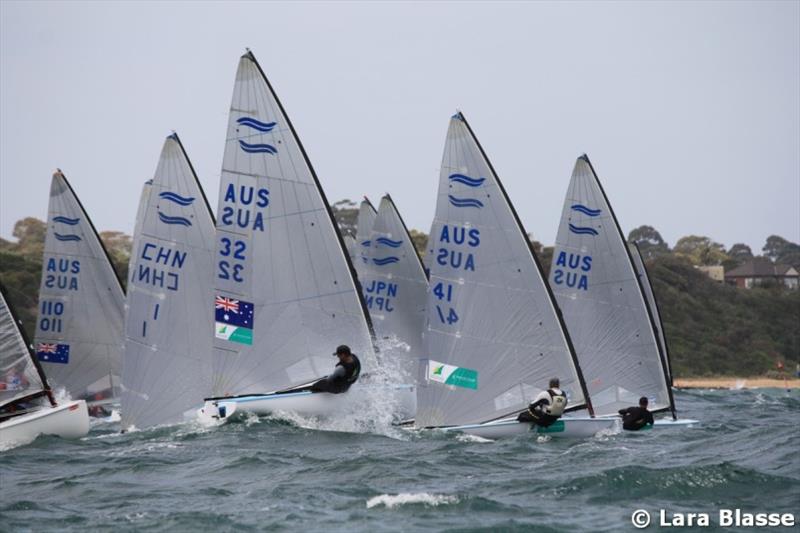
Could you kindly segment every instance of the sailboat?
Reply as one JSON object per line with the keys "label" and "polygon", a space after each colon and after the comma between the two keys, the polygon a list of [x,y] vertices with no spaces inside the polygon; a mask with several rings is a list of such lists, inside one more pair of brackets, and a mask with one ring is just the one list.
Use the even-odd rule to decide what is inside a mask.
{"label": "sailboat", "polygon": [[37,357],[55,388],[64,388],[71,397],[87,399],[91,408],[118,401],[124,306],[124,292],[109,256],[93,224],[63,173],[59,170],[53,174],[51,185],[35,338],[35,348]]}
{"label": "sailboat", "polygon": [[365,300],[370,313],[377,338],[383,341],[381,363],[391,365],[387,358],[399,356],[399,372],[405,382],[412,382],[416,374],[416,364],[423,353],[422,334],[426,319],[428,281],[426,273],[406,226],[389,194],[382,198],[369,237],[370,245],[365,256],[366,261],[362,266],[359,275]]}
{"label": "sailboat", "polygon": [[[307,415],[324,415],[341,408],[358,389],[367,386],[359,381],[346,393],[338,395],[297,390],[330,373],[334,369],[333,347],[345,343],[361,358],[363,375],[376,368],[370,319],[356,281],[356,275],[328,203],[308,157],[292,125],[254,55],[249,50],[240,58],[231,106],[221,177],[217,225],[217,250],[215,258],[215,313],[213,377],[214,394],[198,414],[204,420],[225,418],[237,410],[264,414],[282,410]],[[413,390],[400,392],[413,398]]]}
{"label": "sailboat", "polygon": [[370,237],[371,231],[377,217],[377,211],[367,197],[365,197],[360,204],[358,214],[355,240],[356,244],[354,248],[354,265],[359,281],[369,262],[368,254],[372,245]]}
{"label": "sailboat", "polygon": [[516,416],[542,391],[547,389],[549,378],[558,377],[568,398],[568,411],[592,411],[592,405],[568,335],[527,235],[496,173],[463,115],[459,112],[450,120],[440,176],[436,213],[429,241],[430,289],[428,296],[428,326],[424,336],[425,353],[429,358],[420,362],[416,426],[464,432],[486,438],[545,433],[557,436],[586,437],[614,427],[614,420],[580,416],[564,417],[546,429],[517,421]]}
{"label": "sailboat", "polygon": [[154,177],[145,184],[138,213],[130,264],[125,323],[125,348],[122,361],[122,428],[141,428],[184,421],[186,412],[193,419],[202,398],[212,392],[211,378],[213,310],[209,304],[213,293],[208,282],[213,279],[215,244],[215,225],[213,215],[195,171],[177,134],[173,133],[165,140]]}
{"label": "sailboat", "polygon": [[550,282],[573,340],[581,367],[587,379],[587,387],[598,416],[616,416],[618,410],[638,404],[639,397],[649,398],[649,408],[653,413],[668,412],[672,414],[672,421],[658,420],[655,427],[695,424],[694,420],[677,420],[666,355],[659,340],[652,306],[648,305],[639,272],[644,272],[643,263],[638,270],[607,197],[587,156],[583,154],[576,162],[564,204],[550,272]]}
{"label": "sailboat", "polygon": [[89,432],[89,420],[86,402],[82,400],[56,402],[48,384],[46,377],[10,305],[4,287],[0,284],[0,371],[2,375],[0,383],[0,451],[31,442],[40,434],[56,435],[65,438],[80,438]]}

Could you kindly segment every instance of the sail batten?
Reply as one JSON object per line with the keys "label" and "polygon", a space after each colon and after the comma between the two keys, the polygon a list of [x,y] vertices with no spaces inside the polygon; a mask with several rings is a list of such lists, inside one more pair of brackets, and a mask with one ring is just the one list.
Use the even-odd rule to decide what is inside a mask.
{"label": "sail batten", "polygon": [[430,267],[428,302],[428,325],[423,342],[428,360],[419,366],[417,425],[422,427],[459,425],[486,422],[523,409],[540,392],[546,388],[550,378],[559,377],[573,408],[588,407],[581,375],[555,305],[525,232],[493,168],[462,114],[458,113],[450,121],[441,170],[435,220],[431,231],[426,264]]}
{"label": "sail batten", "polygon": [[551,283],[574,343],[596,412],[603,415],[616,414],[617,410],[637,403],[640,396],[648,396],[653,411],[669,408],[672,404],[664,376],[663,357],[634,262],[610,203],[588,158],[584,155],[577,159],[563,207],[550,276]]}
{"label": "sail batten", "polygon": [[38,361],[45,366],[53,387],[63,387],[74,398],[116,397],[118,393],[122,339],[124,304],[124,295],[119,279],[108,254],[92,222],[63,174],[57,170],[52,179],[39,299],[38,317],[35,338],[35,350]]}
{"label": "sail batten", "polygon": [[364,303],[356,287],[356,275],[319,181],[289,119],[254,56],[248,51],[240,60],[231,104],[219,196],[215,263],[213,397],[267,392],[287,388],[327,374],[332,366],[331,346],[349,344],[361,355],[372,353],[371,327]]}

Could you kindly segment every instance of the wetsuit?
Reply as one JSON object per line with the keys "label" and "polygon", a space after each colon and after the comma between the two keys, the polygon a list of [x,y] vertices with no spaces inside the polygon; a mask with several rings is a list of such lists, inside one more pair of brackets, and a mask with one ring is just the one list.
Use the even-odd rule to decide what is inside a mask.
{"label": "wetsuit", "polygon": [[636,431],[642,429],[648,424],[652,426],[655,423],[652,415],[646,408],[636,406],[623,409],[618,411],[623,420],[623,429],[632,431]]}
{"label": "wetsuit", "polygon": [[359,376],[361,368],[360,362],[355,354],[351,354],[353,361],[349,362],[342,361],[338,362],[332,374],[321,379],[312,385],[309,389],[313,392],[326,392],[336,394],[346,392],[352,384],[356,382]]}
{"label": "wetsuit", "polygon": [[543,391],[529,406],[527,410],[520,413],[517,419],[520,422],[531,422],[542,427],[548,427],[558,420],[566,407],[567,401],[566,395],[559,388]]}

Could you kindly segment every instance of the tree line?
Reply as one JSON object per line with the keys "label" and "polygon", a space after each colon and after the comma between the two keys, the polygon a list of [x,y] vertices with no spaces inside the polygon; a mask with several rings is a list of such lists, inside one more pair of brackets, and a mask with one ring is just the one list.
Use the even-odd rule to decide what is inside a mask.
{"label": "tree line", "polygon": [[[637,242],[647,265],[662,315],[674,373],[680,377],[718,375],[749,376],[770,374],[779,360],[793,367],[800,357],[800,290],[786,290],[779,286],[766,286],[743,290],[713,281],[694,267],[699,266],[721,265],[727,270],[753,259],[793,265],[800,271],[800,246],[777,235],[768,237],[758,256],[748,246],[739,242],[727,248],[707,237],[692,235],[680,238],[672,248],[652,226],[640,226],[629,233],[628,240]],[[32,216],[16,222],[13,232],[16,242],[0,238],[0,279],[9,292],[9,297],[30,336],[34,334],[46,223]],[[131,252],[132,238],[122,232],[104,231],[99,233],[124,286]],[[342,234],[355,236],[358,208],[355,202],[343,200],[331,206]],[[528,237],[545,271],[549,271],[553,248]],[[425,255],[428,236],[425,232],[411,229],[411,238],[420,254]]]}

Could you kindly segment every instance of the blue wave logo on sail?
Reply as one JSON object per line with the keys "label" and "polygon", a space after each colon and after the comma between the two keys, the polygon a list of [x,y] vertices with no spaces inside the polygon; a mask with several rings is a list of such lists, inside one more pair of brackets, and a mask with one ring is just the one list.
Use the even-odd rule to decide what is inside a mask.
{"label": "blue wave logo on sail", "polygon": [[371,247],[371,240],[366,240],[359,243],[364,247]]}
{"label": "blue wave logo on sail", "polygon": [[77,235],[69,234],[63,235],[56,232],[54,232],[54,235],[57,240],[62,241],[80,241],[83,239]]}
{"label": "blue wave logo on sail", "polygon": [[456,207],[470,207],[481,208],[485,205],[482,202],[476,199],[463,199],[448,195],[449,200],[452,205]]}
{"label": "blue wave logo on sail", "polygon": [[241,117],[236,121],[241,125],[249,127],[262,132],[269,132],[273,130],[277,123],[273,122],[266,123],[259,121],[254,118],[250,117]]}
{"label": "blue wave logo on sail", "polygon": [[277,154],[277,150],[274,146],[267,144],[249,144],[242,140],[239,140],[239,143],[242,150],[248,153],[262,153]]}
{"label": "blue wave logo on sail", "polygon": [[195,197],[183,197],[174,192],[166,191],[159,194],[159,197],[185,207],[191,205],[195,201]]}
{"label": "blue wave logo on sail", "polygon": [[80,218],[76,218],[72,219],[64,216],[57,216],[53,218],[54,222],[66,224],[72,226],[76,225],[80,222]]}
{"label": "blue wave logo on sail", "polygon": [[592,209],[588,207],[581,204],[573,204],[571,207],[572,210],[579,212],[591,217],[595,217],[601,214],[602,210],[598,209]]}
{"label": "blue wave logo on sail", "polygon": [[598,231],[590,227],[582,227],[576,226],[570,223],[569,225],[569,229],[572,233],[580,235],[591,235],[595,236],[599,234]]}
{"label": "blue wave logo on sail", "polygon": [[373,263],[379,266],[384,266],[390,264],[399,262],[401,260],[397,257],[393,256],[391,256],[384,258],[380,259],[376,258],[373,258]]}
{"label": "blue wave logo on sail", "polygon": [[380,237],[375,240],[376,242],[383,245],[394,248],[399,248],[402,244],[403,240],[394,241],[386,237]]}
{"label": "blue wave logo on sail", "polygon": [[478,187],[484,183],[485,178],[472,178],[468,176],[461,174],[453,174],[448,177],[451,182],[458,182],[473,188]]}
{"label": "blue wave logo on sail", "polygon": [[167,216],[160,212],[158,212],[159,219],[165,224],[174,225],[192,226],[192,223],[186,218],[178,216]]}

